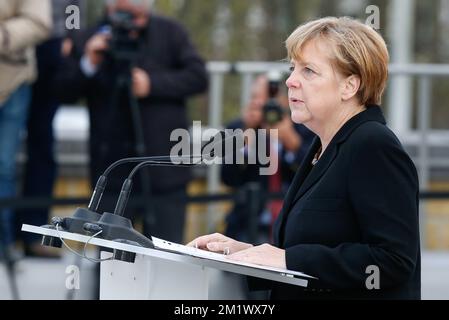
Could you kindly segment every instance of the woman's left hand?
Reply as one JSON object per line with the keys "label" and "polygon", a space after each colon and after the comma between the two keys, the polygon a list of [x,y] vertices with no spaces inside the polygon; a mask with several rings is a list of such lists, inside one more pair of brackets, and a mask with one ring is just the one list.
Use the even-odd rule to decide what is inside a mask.
{"label": "woman's left hand", "polygon": [[286,269],[285,250],[278,248],[268,244],[263,244],[258,246],[253,247],[237,252],[226,257],[232,260],[245,262],[268,266]]}

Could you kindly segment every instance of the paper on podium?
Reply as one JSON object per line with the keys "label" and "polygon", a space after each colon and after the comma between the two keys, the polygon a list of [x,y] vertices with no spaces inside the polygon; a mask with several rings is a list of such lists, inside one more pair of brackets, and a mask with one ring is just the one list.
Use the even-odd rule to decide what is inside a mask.
{"label": "paper on podium", "polygon": [[191,247],[161,239],[152,236],[152,240],[155,247],[162,250],[170,251],[183,254],[188,255],[195,257],[207,259],[238,265],[279,273],[284,276],[310,278],[316,278],[301,272],[267,266],[260,265],[256,264],[232,260],[228,259],[226,255],[207,251]]}

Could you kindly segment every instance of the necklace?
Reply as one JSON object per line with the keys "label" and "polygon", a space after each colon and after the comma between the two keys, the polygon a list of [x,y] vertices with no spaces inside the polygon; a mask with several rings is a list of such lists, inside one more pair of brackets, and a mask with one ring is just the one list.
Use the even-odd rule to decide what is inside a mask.
{"label": "necklace", "polygon": [[321,146],[315,155],[313,160],[312,161],[312,165],[315,166],[317,162],[318,162],[321,155],[322,148]]}

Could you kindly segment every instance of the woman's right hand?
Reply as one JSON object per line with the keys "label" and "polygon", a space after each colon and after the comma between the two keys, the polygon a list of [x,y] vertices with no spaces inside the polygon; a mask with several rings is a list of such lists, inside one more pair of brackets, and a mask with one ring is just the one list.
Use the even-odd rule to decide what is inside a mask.
{"label": "woman's right hand", "polygon": [[219,233],[215,233],[213,234],[207,235],[199,237],[187,244],[187,246],[194,247],[204,250],[221,253],[228,255],[244,250],[254,246],[247,243],[237,241],[231,238],[225,236]]}

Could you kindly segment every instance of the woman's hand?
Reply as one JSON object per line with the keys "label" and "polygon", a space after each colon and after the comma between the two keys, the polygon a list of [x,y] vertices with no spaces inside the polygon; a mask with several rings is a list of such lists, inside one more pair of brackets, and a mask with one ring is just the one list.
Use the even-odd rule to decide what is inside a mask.
{"label": "woman's hand", "polygon": [[228,255],[253,247],[251,244],[246,243],[237,241],[231,238],[225,236],[219,233],[212,234],[199,237],[187,244],[187,246],[195,247],[204,250],[221,253]]}
{"label": "woman's hand", "polygon": [[251,247],[245,250],[241,250],[235,253],[232,253],[228,258],[232,260],[245,262],[285,269],[286,267],[285,254],[285,250],[278,248],[268,244],[262,244],[262,245]]}
{"label": "woman's hand", "polygon": [[273,246],[268,244],[264,244],[254,247],[253,245],[235,240],[218,233],[211,234],[199,237],[187,244],[187,246],[195,247],[204,250],[221,253],[228,255],[228,258],[232,260],[245,262],[286,269],[285,254],[285,250]]}

